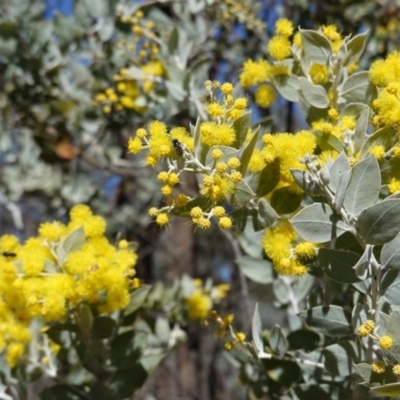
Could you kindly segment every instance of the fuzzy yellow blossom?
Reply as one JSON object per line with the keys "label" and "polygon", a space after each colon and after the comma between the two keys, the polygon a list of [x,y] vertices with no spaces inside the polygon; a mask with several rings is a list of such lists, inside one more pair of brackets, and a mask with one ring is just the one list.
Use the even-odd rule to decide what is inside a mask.
{"label": "fuzzy yellow blossom", "polygon": [[226,341],[224,344],[224,346],[225,350],[229,351],[233,349],[234,345],[232,341]]}
{"label": "fuzzy yellow blossom", "polygon": [[210,103],[208,107],[208,112],[211,117],[214,118],[220,117],[224,115],[224,109],[220,104],[216,103]]}
{"label": "fuzzy yellow blossom", "polygon": [[379,339],[379,343],[382,349],[390,349],[392,347],[393,343],[393,341],[391,337],[389,336],[383,336]]}
{"label": "fuzzy yellow blossom", "polygon": [[196,290],[190,297],[186,299],[186,303],[188,310],[188,315],[190,319],[196,320],[206,318],[212,306],[212,302],[209,296],[203,293],[199,290]]}
{"label": "fuzzy yellow blossom", "polygon": [[223,156],[223,152],[219,149],[213,149],[211,153],[211,155],[214,160],[218,160],[222,158]]}
{"label": "fuzzy yellow blossom", "polygon": [[312,259],[316,256],[315,247],[316,247],[314,243],[308,242],[300,242],[295,248],[295,252],[296,256],[308,259]]}
{"label": "fuzzy yellow blossom", "polygon": [[238,109],[239,110],[244,110],[247,106],[247,99],[245,98],[237,98],[234,103],[234,108]]}
{"label": "fuzzy yellow blossom", "polygon": [[153,217],[157,216],[158,215],[158,211],[156,207],[152,207],[148,210],[148,214]]}
{"label": "fuzzy yellow blossom", "polygon": [[211,176],[205,176],[202,183],[203,187],[211,187],[214,183],[214,178]]}
{"label": "fuzzy yellow blossom", "polygon": [[338,118],[339,114],[338,110],[334,108],[330,108],[328,112],[328,116],[334,121],[336,121]]}
{"label": "fuzzy yellow blossom", "polygon": [[237,343],[243,343],[245,341],[246,337],[246,336],[243,332],[239,332],[235,334],[235,339]]}
{"label": "fuzzy yellow blossom", "polygon": [[369,150],[369,154],[370,154],[375,156],[377,160],[381,160],[384,158],[385,154],[385,149],[383,145],[373,145]]}
{"label": "fuzzy yellow blossom", "polygon": [[398,145],[394,147],[393,150],[393,155],[396,157],[400,158],[400,145]]}
{"label": "fuzzy yellow blossom", "polygon": [[400,376],[400,364],[396,364],[398,365],[393,366],[392,371],[394,375]]}
{"label": "fuzzy yellow blossom", "polygon": [[228,217],[221,217],[219,221],[219,225],[222,229],[226,230],[231,229],[232,225],[232,220]]}
{"label": "fuzzy yellow blossom", "polygon": [[164,213],[161,213],[157,215],[156,222],[159,226],[164,226],[168,224],[169,222],[168,214]]}
{"label": "fuzzy yellow blossom", "polygon": [[231,173],[230,177],[233,183],[237,184],[238,183],[242,181],[243,179],[243,178],[242,174],[238,171],[235,171]]}
{"label": "fuzzy yellow blossom", "polygon": [[136,154],[137,154],[142,150],[143,146],[141,139],[137,137],[133,138],[129,138],[128,143],[128,149],[129,153]]}
{"label": "fuzzy yellow blossom", "polygon": [[236,157],[231,157],[228,161],[227,163],[229,167],[230,168],[235,169],[239,168],[241,164],[239,159]]}
{"label": "fuzzy yellow blossom", "polygon": [[268,43],[267,49],[269,54],[274,58],[279,61],[283,60],[291,55],[290,40],[286,37],[281,35],[277,35],[277,36],[272,37]]}
{"label": "fuzzy yellow blossom", "polygon": [[243,69],[240,75],[240,82],[242,86],[246,88],[257,84],[261,82],[269,80],[269,73],[271,65],[266,60],[260,59],[262,60],[255,61],[251,60],[247,60],[243,65]]}
{"label": "fuzzy yellow blossom", "polygon": [[267,108],[271,106],[275,100],[276,99],[276,95],[275,91],[272,86],[265,84],[263,84],[258,87],[255,94],[255,100],[258,105],[263,108]]}
{"label": "fuzzy yellow blossom", "polygon": [[372,320],[366,320],[364,324],[365,328],[371,332],[374,330],[375,326],[375,322]]}
{"label": "fuzzy yellow blossom", "polygon": [[217,162],[216,169],[219,173],[223,173],[227,171],[228,167],[228,165],[227,164],[223,162],[219,162],[218,164]]}
{"label": "fuzzy yellow blossom", "polygon": [[201,124],[200,129],[200,139],[205,145],[209,146],[220,145],[229,146],[234,142],[235,138],[235,133],[234,129],[230,126],[226,124],[216,124],[215,122],[207,121]]}
{"label": "fuzzy yellow blossom", "polygon": [[358,329],[358,334],[360,337],[364,337],[368,336],[370,332],[369,331],[365,326],[366,325],[361,325]]}
{"label": "fuzzy yellow blossom", "polygon": [[17,363],[19,358],[21,357],[24,352],[24,345],[21,343],[11,343],[8,347],[7,349],[6,358],[8,364],[11,368],[15,367]]}
{"label": "fuzzy yellow blossom", "polygon": [[177,174],[172,172],[172,173],[169,174],[168,179],[168,184],[172,186],[174,186],[178,184],[179,182],[179,176]]}
{"label": "fuzzy yellow blossom", "polygon": [[213,210],[213,215],[218,218],[224,217],[225,215],[225,211],[224,207],[220,206],[216,206]]}
{"label": "fuzzy yellow blossom", "polygon": [[326,83],[327,82],[329,77],[328,72],[326,65],[318,64],[313,63],[309,71],[312,82],[317,85]]}
{"label": "fuzzy yellow blossom", "polygon": [[400,192],[400,180],[394,177],[392,177],[389,182],[388,187],[389,192],[392,194]]}
{"label": "fuzzy yellow blossom", "polygon": [[228,95],[232,94],[233,90],[233,85],[230,83],[223,83],[221,87],[221,91],[224,95]]}
{"label": "fuzzy yellow blossom", "polygon": [[172,194],[173,190],[173,188],[169,185],[164,185],[161,189],[161,193],[165,196],[170,196]]}
{"label": "fuzzy yellow blossom", "polygon": [[142,138],[146,136],[147,136],[147,132],[144,128],[140,128],[136,130],[136,135],[138,138]]}
{"label": "fuzzy yellow blossom", "polygon": [[377,361],[372,364],[372,371],[378,374],[383,374],[385,371],[386,366],[384,362],[380,361]]}
{"label": "fuzzy yellow blossom", "polygon": [[193,220],[193,224],[194,222],[199,228],[204,229],[208,229],[211,225],[211,221],[204,217],[201,217],[197,219],[194,218]]}
{"label": "fuzzy yellow blossom", "polygon": [[326,25],[322,26],[322,31],[325,36],[330,40],[334,42],[341,40],[341,36],[339,32],[338,31],[336,26],[332,24],[328,25]]}
{"label": "fuzzy yellow blossom", "polygon": [[62,235],[66,233],[66,226],[61,223],[57,221],[53,221],[53,222],[42,223],[39,227],[38,231],[40,236],[50,241],[56,241],[60,239],[61,239]]}
{"label": "fuzzy yellow blossom", "polygon": [[186,206],[186,205],[189,201],[189,197],[182,193],[178,194],[178,195],[175,200],[175,204],[178,208]]}
{"label": "fuzzy yellow blossom", "polygon": [[293,40],[294,45],[298,47],[299,48],[303,47],[302,46],[301,36],[300,32],[298,32],[294,35]]}
{"label": "fuzzy yellow blossom", "polygon": [[389,83],[390,75],[388,75],[387,65],[386,64],[384,60],[377,60],[372,63],[372,64],[368,71],[369,77],[372,83],[379,87],[384,87]]}
{"label": "fuzzy yellow blossom", "polygon": [[285,18],[281,18],[276,21],[275,26],[276,32],[279,36],[280,35],[287,37],[290,37],[292,34],[294,29],[293,25],[291,21]]}
{"label": "fuzzy yellow blossom", "polygon": [[157,180],[162,183],[166,183],[168,180],[168,172],[166,171],[161,171],[157,176]]}
{"label": "fuzzy yellow blossom", "polygon": [[190,212],[190,216],[193,218],[199,218],[203,216],[203,210],[199,207],[195,207],[193,208],[192,208]]}
{"label": "fuzzy yellow blossom", "polygon": [[277,262],[281,260],[290,256],[291,243],[297,236],[294,231],[290,224],[287,220],[282,220],[277,226],[267,229],[262,239],[263,248],[268,257]]}

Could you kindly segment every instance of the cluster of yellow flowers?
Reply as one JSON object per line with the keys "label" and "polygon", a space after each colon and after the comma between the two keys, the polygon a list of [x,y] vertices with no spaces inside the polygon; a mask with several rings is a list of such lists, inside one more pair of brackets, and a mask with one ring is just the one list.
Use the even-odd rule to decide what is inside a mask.
{"label": "cluster of yellow flowers", "polygon": [[235,332],[233,326],[234,319],[234,315],[230,314],[225,316],[221,316],[216,310],[211,310],[208,315],[208,318],[203,321],[203,325],[208,326],[213,325],[216,329],[216,337],[223,339],[225,350],[232,350],[235,346],[245,343],[246,335],[242,332]]}
{"label": "cluster of yellow flowers", "polygon": [[[202,177],[199,189],[201,195],[208,199],[207,206],[195,206],[188,211],[193,223],[204,230],[211,226],[210,219],[216,216],[222,229],[230,229],[233,221],[225,214],[225,210],[221,205],[225,198],[234,192],[235,188],[244,178],[239,170],[241,163],[238,157],[234,156],[227,158],[221,148],[213,146],[231,146],[237,140],[234,122],[248,111],[246,98],[232,98],[233,84],[207,81],[205,86],[211,100],[208,106],[209,121],[204,121],[198,124],[199,140],[204,149],[210,149],[210,164],[203,165],[194,152],[194,137],[183,127],[178,127],[168,130],[165,124],[160,121],[153,121],[145,128],[137,129],[135,137],[129,138],[128,145],[129,152],[136,154],[145,149],[149,151],[145,163],[153,167],[163,159],[167,159],[169,170],[158,173],[158,181],[163,184],[161,191],[167,199],[167,206],[161,209],[151,208],[148,213],[155,218],[158,225],[162,226],[167,225],[169,221],[168,214],[178,208],[185,207],[191,199],[181,192],[174,197],[174,187],[178,185],[180,174],[184,171],[199,173]],[[216,97],[216,90],[220,90],[222,98]],[[248,132],[250,138],[252,133]]]}
{"label": "cluster of yellow flowers", "polygon": [[145,109],[145,104],[143,100],[143,95],[152,91],[159,83],[164,73],[164,68],[160,61],[154,60],[145,64],[140,67],[141,73],[141,80],[131,78],[130,69],[123,68],[113,77],[115,84],[115,88],[110,87],[99,93],[95,97],[93,101],[93,105],[101,105],[103,113],[108,114],[114,111],[129,110],[133,110],[139,113],[143,113]]}
{"label": "cluster of yellow flowers", "polygon": [[[381,159],[385,156],[389,157],[400,158],[400,146],[399,139],[400,127],[400,84],[399,86],[400,73],[398,67],[400,60],[400,54],[397,50],[387,56],[385,60],[378,60],[373,63],[369,70],[369,77],[372,83],[376,85],[379,90],[377,98],[372,103],[372,109],[376,112],[372,119],[372,123],[377,128],[390,127],[398,134],[394,135],[391,143],[386,143],[386,147],[380,144],[378,151]],[[400,175],[397,174],[391,178],[388,184],[389,193],[396,193],[400,191]]]}
{"label": "cluster of yellow flowers", "polygon": [[[394,344],[392,338],[387,335],[379,337],[374,334],[373,332],[375,328],[375,324],[373,320],[366,320],[358,329],[358,335],[361,337],[369,337],[378,342],[380,346],[383,350],[388,350],[392,348]],[[385,373],[387,367],[391,367],[382,361],[377,361],[372,364],[372,371],[378,374],[382,374]],[[396,364],[391,366],[393,374],[400,377],[400,364]]]}
{"label": "cluster of yellow flowers", "polygon": [[[127,24],[131,25],[131,30],[134,34],[133,38],[129,38],[129,41],[125,39],[121,39],[117,44],[117,47],[123,49],[129,53],[134,53],[135,57],[135,60],[142,62],[152,59],[159,54],[160,42],[158,38],[154,21],[146,19],[142,10],[138,10],[132,15],[122,12],[120,16],[120,20],[123,24]],[[124,51],[123,53],[120,55],[124,55]]]}
{"label": "cluster of yellow flowers", "polygon": [[223,25],[230,24],[237,22],[244,24],[247,29],[256,31],[263,32],[265,28],[265,22],[258,18],[257,15],[258,7],[252,0],[243,0],[239,1],[235,0],[222,0],[214,3],[216,9],[212,9],[214,14],[213,17],[216,21],[221,21]]}
{"label": "cluster of yellow flowers", "polygon": [[304,263],[311,260],[316,257],[316,250],[318,245],[300,239],[292,227],[289,221],[285,219],[281,219],[278,224],[266,230],[262,239],[262,243],[265,253],[272,261],[277,272],[282,275],[302,275],[306,273],[307,269]]}
{"label": "cluster of yellow flowers", "polygon": [[203,287],[203,282],[199,279],[194,279],[195,289],[191,295],[185,300],[188,316],[191,320],[201,320],[205,319],[208,315],[213,305],[214,304],[225,298],[230,288],[230,284],[220,284],[215,286],[205,285]]}
{"label": "cluster of yellow flowers", "polygon": [[144,96],[159,87],[165,74],[165,68],[158,58],[159,52],[160,41],[157,37],[155,23],[149,20],[145,20],[143,12],[140,10],[131,16],[121,12],[120,21],[125,24],[131,24],[133,35],[128,38],[122,38],[117,43],[117,47],[121,49],[121,57],[127,57],[129,64],[133,59],[136,67],[126,68],[122,68],[113,78],[116,87],[110,87],[99,93],[95,97],[93,104],[102,106],[102,110],[106,115],[113,111],[132,110],[142,114],[145,110],[145,105]]}
{"label": "cluster of yellow flowers", "polygon": [[70,316],[79,304],[84,303],[97,307],[98,312],[108,314],[126,307],[130,300],[130,291],[140,285],[140,281],[134,277],[137,256],[125,240],[119,242],[118,248],[111,245],[105,236],[106,222],[102,217],[94,215],[87,205],[77,205],[70,211],[70,222],[66,225],[58,221],[42,223],[39,228],[39,236],[28,239],[24,244],[20,244],[18,238],[12,235],[0,236],[0,308],[2,323],[0,331],[0,351],[5,351],[8,362],[12,367],[16,364],[30,338],[29,324],[35,317],[39,317],[47,323],[59,321]]}
{"label": "cluster of yellow flowers", "polygon": [[[271,63],[265,59],[261,59],[257,61],[252,60],[248,60],[244,63],[242,72],[240,75],[240,82],[243,87],[247,88],[257,85],[255,96],[256,103],[262,107],[269,108],[276,98],[275,90],[272,84],[274,78],[281,76],[289,76],[291,72],[287,59],[299,59],[298,53],[302,47],[301,36],[299,32],[293,35],[294,29],[292,22],[285,18],[280,18],[275,25],[276,35],[269,40],[267,47],[267,53],[275,60]],[[303,71],[305,75],[310,77],[311,81],[315,84],[323,84],[328,82],[332,73],[331,66],[313,63],[312,62],[307,71]],[[337,53],[343,42],[343,38],[338,31],[336,25],[328,25],[321,28],[321,32],[330,42],[333,52]],[[349,74],[355,72],[359,66],[352,64],[347,69]]]}

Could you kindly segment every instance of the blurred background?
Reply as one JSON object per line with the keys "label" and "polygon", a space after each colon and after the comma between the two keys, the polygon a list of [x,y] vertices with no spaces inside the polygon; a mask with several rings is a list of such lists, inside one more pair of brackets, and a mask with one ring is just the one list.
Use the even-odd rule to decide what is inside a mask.
{"label": "blurred background", "polygon": [[[104,0],[0,0],[0,234],[13,233],[23,240],[35,234],[40,223],[54,219],[67,220],[68,210],[75,204],[84,203],[107,219],[109,239],[123,238],[138,243],[138,276],[147,283],[171,283],[185,274],[204,280],[211,276],[214,282],[231,284],[231,291],[222,306],[222,312],[235,314],[237,329],[249,333],[251,315],[256,302],[262,303],[263,325],[267,328],[290,323],[286,318],[287,299],[277,298],[272,275],[261,283],[250,283],[235,262],[242,252],[233,237],[215,229],[196,231],[185,219],[175,218],[167,229],[160,230],[147,214],[147,210],[162,203],[156,171],[146,166],[143,157],[127,155],[126,141],[139,128],[156,119],[164,121],[169,127],[188,126],[204,114],[201,107],[205,101],[204,80],[209,79],[235,83],[237,93],[252,98],[252,90],[244,91],[237,83],[244,60],[266,57],[266,45],[278,18],[286,17],[302,28],[317,28],[323,24],[336,24],[343,36],[369,31],[369,40],[360,68],[364,69],[375,59],[395,49],[399,39],[399,8],[394,1],[370,1],[236,0],[140,1]],[[184,327],[188,334],[188,342],[167,357],[135,398],[142,399],[151,394],[157,399],[170,400],[246,399],[246,389],[239,387],[235,362],[226,355],[211,329],[193,323]],[[279,97],[269,110],[252,105],[252,122],[272,132],[295,132],[305,126],[298,109]],[[249,255],[263,257],[257,233],[245,231],[237,237]],[[197,193],[196,177],[188,175],[183,178],[182,189],[186,194]]]}

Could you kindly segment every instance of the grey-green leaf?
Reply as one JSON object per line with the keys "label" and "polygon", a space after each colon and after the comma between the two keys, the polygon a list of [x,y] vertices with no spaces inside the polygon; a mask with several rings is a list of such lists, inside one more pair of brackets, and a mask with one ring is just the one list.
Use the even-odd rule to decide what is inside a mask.
{"label": "grey-green leaf", "polygon": [[356,275],[353,268],[356,265],[360,258],[358,254],[349,251],[345,251],[325,248],[321,248],[318,252],[318,259],[321,266],[325,273],[332,279],[338,282],[343,283],[354,283],[359,281],[359,279]]}
{"label": "grey-green leaf", "polygon": [[233,126],[235,133],[236,137],[235,141],[232,145],[232,147],[239,149],[245,140],[250,126],[250,112],[247,112],[240,117],[234,122]]}
{"label": "grey-green leaf", "polygon": [[358,229],[365,242],[369,244],[382,245],[394,239],[400,230],[400,199],[394,199],[392,200],[385,200],[366,209],[361,213],[358,219]]}
{"label": "grey-green leaf", "polygon": [[306,56],[315,63],[325,65],[329,57],[332,53],[332,48],[330,43],[328,39],[323,35],[313,30],[305,30],[299,29],[300,32],[303,49]]}
{"label": "grey-green leaf", "polygon": [[353,333],[351,322],[351,313],[338,306],[333,305],[329,306],[317,306],[299,313],[299,317],[303,319],[306,323],[308,325],[321,333],[331,336],[346,336]]}
{"label": "grey-green leaf", "polygon": [[274,280],[273,273],[273,267],[271,262],[267,260],[244,256],[246,257],[241,257],[238,261],[238,265],[243,274],[253,281],[262,284],[270,283]]}
{"label": "grey-green leaf", "polygon": [[375,203],[379,195],[381,183],[379,164],[374,156],[371,156],[355,165],[352,169],[351,179],[345,195],[344,204],[346,210],[354,216],[359,215],[362,211]]}
{"label": "grey-green leaf", "polygon": [[319,195],[322,193],[321,190],[318,185],[317,181],[313,180],[311,174],[307,171],[306,171],[299,169],[292,169],[290,170],[295,181],[299,186],[302,190],[311,195]]}
{"label": "grey-green leaf", "polygon": [[329,99],[325,90],[322,86],[313,84],[307,79],[299,76],[299,84],[300,88],[299,89],[303,94],[308,103],[316,108],[321,109],[326,109],[329,105]]}
{"label": "grey-green leaf", "polygon": [[280,165],[279,160],[277,157],[273,162],[268,164],[260,173],[259,182],[256,193],[258,197],[262,197],[271,192],[275,188],[278,183],[280,179]]}
{"label": "grey-green leaf", "polygon": [[81,248],[84,243],[85,239],[85,235],[83,227],[80,227],[72,232],[63,242],[62,247],[66,254],[68,254],[73,251],[78,250]]}
{"label": "grey-green leaf", "polygon": [[372,146],[377,145],[382,145],[385,149],[389,146],[391,141],[393,137],[393,131],[391,127],[385,127],[378,130],[368,137],[364,142],[361,149],[361,153],[360,158],[362,159],[367,156],[368,152]]}
{"label": "grey-green leaf", "polygon": [[363,72],[358,72],[351,75],[348,78],[344,83],[340,91],[340,95],[349,101],[356,102],[360,101],[362,98],[367,105],[377,96],[377,90],[375,86],[370,82],[368,72],[362,71]]}
{"label": "grey-green leaf", "polygon": [[286,338],[282,332],[282,331],[279,325],[274,325],[276,326],[272,329],[271,334],[269,339],[269,343],[271,348],[274,352],[275,353],[281,356],[283,356],[286,352],[288,348],[288,343]]}
{"label": "grey-green leaf", "polygon": [[381,252],[381,263],[383,268],[396,269],[400,269],[400,233],[393,239],[384,245]]}
{"label": "grey-green leaf", "polygon": [[387,335],[391,337],[393,341],[393,345],[399,345],[400,343],[400,332],[399,328],[400,324],[400,310],[394,310],[389,316],[388,324],[387,329]]}
{"label": "grey-green leaf", "polygon": [[322,352],[325,358],[325,366],[328,371],[334,375],[338,376],[342,376],[346,377],[352,374],[353,370],[353,363],[359,361],[359,357],[357,354],[357,348],[355,342],[345,341],[343,342],[331,345],[323,349]]}
{"label": "grey-green leaf", "polygon": [[296,214],[291,220],[291,224],[298,234],[305,240],[315,243],[324,243],[343,234],[348,229],[344,223],[331,207],[327,204],[321,203],[315,203],[305,208]]}
{"label": "grey-green leaf", "polygon": [[357,153],[361,148],[367,136],[367,132],[369,117],[369,110],[367,107],[361,114],[358,120],[355,128],[353,140],[354,144],[354,152]]}
{"label": "grey-green leaf", "polygon": [[239,156],[241,164],[239,168],[239,171],[244,175],[246,171],[252,155],[258,138],[259,128],[259,126],[255,131],[252,137],[246,146],[240,152]]}
{"label": "grey-green leaf", "polygon": [[258,304],[256,304],[253,316],[252,323],[252,337],[254,344],[256,348],[259,352],[263,352],[264,351],[264,347],[262,333],[262,328],[261,319],[258,307]]}
{"label": "grey-green leaf", "polygon": [[336,193],[334,199],[334,207],[338,214],[343,206],[345,198],[347,191],[347,189],[351,179],[351,172],[350,170],[346,170],[339,176],[337,188]]}
{"label": "grey-green leaf", "polygon": [[279,217],[274,210],[270,205],[266,199],[262,198],[260,198],[258,202],[258,210],[257,217],[260,227],[265,228],[271,226]]}
{"label": "grey-green leaf", "polygon": [[330,181],[328,187],[335,193],[336,193],[338,181],[339,181],[339,177],[342,173],[346,171],[350,171],[351,167],[347,156],[343,150],[338,157],[333,161],[332,165],[329,169],[330,175]]}
{"label": "grey-green leaf", "polygon": [[365,48],[366,41],[367,37],[367,32],[360,34],[353,37],[347,44],[347,54],[342,64],[344,67],[356,62],[359,60]]}

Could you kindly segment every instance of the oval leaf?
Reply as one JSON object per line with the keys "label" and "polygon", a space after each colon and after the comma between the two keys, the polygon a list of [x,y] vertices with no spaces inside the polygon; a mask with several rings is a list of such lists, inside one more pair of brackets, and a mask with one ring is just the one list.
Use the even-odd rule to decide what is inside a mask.
{"label": "oval leaf", "polygon": [[335,194],[336,192],[338,183],[340,175],[344,172],[346,171],[350,171],[351,167],[347,156],[343,150],[338,157],[333,161],[332,165],[329,169],[330,177],[330,181],[328,186]]}
{"label": "oval leaf", "polygon": [[269,260],[260,259],[249,257],[241,257],[238,262],[239,267],[245,276],[246,276],[253,281],[264,284],[273,282],[273,269],[272,264]]}
{"label": "oval leaf", "polygon": [[340,343],[331,345],[323,349],[322,352],[325,358],[325,366],[328,371],[332,374],[338,376],[342,376],[346,377],[352,374],[353,370],[353,362],[359,361],[356,351],[356,344],[353,342],[346,341]]}
{"label": "oval leaf", "polygon": [[374,156],[370,156],[357,164],[352,168],[351,179],[346,192],[344,203],[346,210],[354,216],[358,215],[365,209],[373,205],[376,201],[379,195],[381,183],[379,164]]}
{"label": "oval leaf", "polygon": [[316,108],[320,109],[324,109],[328,107],[330,103],[329,99],[325,90],[322,86],[313,84],[307,79],[299,76],[299,82],[300,90],[308,103]]}
{"label": "oval leaf", "polygon": [[394,239],[400,230],[400,199],[394,199],[392,200],[385,200],[366,209],[361,213],[358,219],[358,228],[359,232],[367,244],[382,245]]}
{"label": "oval leaf", "polygon": [[392,240],[384,245],[381,252],[381,263],[383,268],[396,269],[400,269],[400,233]]}
{"label": "oval leaf", "polygon": [[328,277],[338,282],[343,283],[354,283],[359,281],[359,278],[357,277],[353,268],[356,265],[360,258],[358,254],[348,251],[337,250],[325,248],[321,248],[318,252],[318,259],[321,266]]}
{"label": "oval leaf", "polygon": [[312,30],[305,30],[299,29],[301,37],[302,45],[305,55],[312,61],[316,63],[325,65],[329,57],[332,53],[332,48],[330,43],[328,39],[322,34]]}
{"label": "oval leaf", "polygon": [[342,307],[332,305],[330,306],[319,306],[303,311],[298,314],[310,327],[321,333],[331,336],[346,336],[353,333],[353,330],[351,324],[351,314],[343,309]]}
{"label": "oval leaf", "polygon": [[343,234],[347,229],[345,224],[329,205],[321,203],[316,203],[305,208],[295,215],[291,220],[291,224],[298,234],[305,240],[315,243],[324,243]]}
{"label": "oval leaf", "polygon": [[275,325],[275,326],[272,330],[269,340],[269,343],[271,348],[274,352],[275,353],[281,356],[283,356],[286,352],[288,348],[288,343],[286,338],[282,332],[282,331],[279,325]]}
{"label": "oval leaf", "polygon": [[254,344],[256,348],[259,352],[264,352],[264,347],[262,333],[262,328],[261,319],[258,307],[258,304],[256,304],[253,316],[252,323],[252,336]]}
{"label": "oval leaf", "polygon": [[278,183],[280,179],[280,165],[279,160],[277,157],[273,162],[268,164],[261,172],[259,178],[259,183],[257,188],[256,193],[258,197],[262,197],[271,192],[275,188]]}

